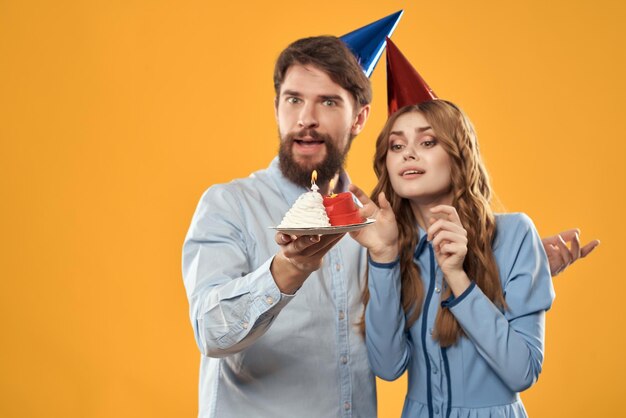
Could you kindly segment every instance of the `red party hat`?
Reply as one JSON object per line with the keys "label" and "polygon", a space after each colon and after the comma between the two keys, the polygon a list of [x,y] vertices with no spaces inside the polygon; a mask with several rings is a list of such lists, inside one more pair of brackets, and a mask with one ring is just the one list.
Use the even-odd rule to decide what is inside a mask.
{"label": "red party hat", "polygon": [[386,54],[387,70],[387,86],[388,108],[389,116],[404,106],[416,104],[432,100],[437,99],[436,95],[393,42],[387,36],[386,40],[387,44]]}

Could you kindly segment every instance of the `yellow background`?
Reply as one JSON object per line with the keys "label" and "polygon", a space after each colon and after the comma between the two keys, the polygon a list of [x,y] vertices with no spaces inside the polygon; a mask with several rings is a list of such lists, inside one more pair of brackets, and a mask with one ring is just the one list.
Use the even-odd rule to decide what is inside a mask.
{"label": "yellow background", "polygon": [[[461,105],[475,123],[495,189],[504,208],[529,213],[544,236],[574,226],[583,228],[583,239],[600,238],[603,243],[594,254],[555,279],[557,298],[548,316],[545,366],[539,382],[522,396],[532,417],[618,416],[623,411],[626,340],[623,301],[626,290],[623,267],[625,148],[626,15],[622,1],[466,1],[378,2],[323,0],[312,2],[277,1],[269,3],[141,0],[96,2],[78,1],[41,2],[0,0],[0,188],[1,192],[0,377],[0,417],[190,417],[196,415],[199,354],[192,335],[180,270],[180,248],[197,201],[207,186],[246,175],[267,165],[277,150],[272,81],[273,63],[280,50],[297,37],[327,33],[341,35],[404,7],[405,12],[393,39],[438,94]],[[371,163],[374,140],[386,117],[385,72],[383,60],[372,77],[375,95],[371,119],[351,150],[348,167],[354,182],[369,190],[374,185]],[[380,417],[399,417],[406,384],[405,378],[393,383],[379,382]],[[312,394],[319,382],[310,381]]]}

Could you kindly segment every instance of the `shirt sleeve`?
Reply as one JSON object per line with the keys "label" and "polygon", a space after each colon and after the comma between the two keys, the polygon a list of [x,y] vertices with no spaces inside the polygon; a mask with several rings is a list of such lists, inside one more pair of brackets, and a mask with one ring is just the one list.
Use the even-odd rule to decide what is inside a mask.
{"label": "shirt sleeve", "polygon": [[473,343],[479,353],[502,380],[512,391],[521,392],[535,383],[541,371],[544,354],[545,313],[551,306],[554,296],[548,261],[539,236],[530,219],[522,214],[510,216],[509,222],[506,226],[507,230],[498,231],[497,234],[504,235],[499,253],[506,254],[498,260],[505,299],[507,306],[504,313],[489,300],[478,286],[472,286],[456,299],[452,298],[442,303],[448,306],[467,336]]}
{"label": "shirt sleeve", "polygon": [[292,296],[281,294],[270,272],[272,257],[256,268],[251,267],[249,253],[256,243],[246,233],[243,211],[235,195],[221,185],[210,188],[203,196],[197,208],[183,246],[183,276],[190,307],[190,317],[197,344],[203,354],[212,357],[223,357],[243,350],[265,333],[278,313],[290,300]]}
{"label": "shirt sleeve", "polygon": [[412,350],[408,334],[405,330],[406,319],[401,303],[400,263],[397,259],[395,262],[382,264],[370,260],[368,266],[368,286],[370,298],[365,311],[365,320],[366,330],[365,337],[369,361],[373,372],[379,377],[389,381],[394,380],[401,376],[407,368]]}

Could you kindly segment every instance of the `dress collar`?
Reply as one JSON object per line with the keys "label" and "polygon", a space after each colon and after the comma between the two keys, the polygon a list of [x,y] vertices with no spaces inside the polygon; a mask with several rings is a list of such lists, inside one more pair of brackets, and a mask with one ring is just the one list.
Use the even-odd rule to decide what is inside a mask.
{"label": "dress collar", "polygon": [[419,258],[421,254],[427,246],[428,241],[426,231],[417,225],[416,226],[418,229],[418,233],[420,238],[416,247],[414,254],[414,259],[419,259]]}

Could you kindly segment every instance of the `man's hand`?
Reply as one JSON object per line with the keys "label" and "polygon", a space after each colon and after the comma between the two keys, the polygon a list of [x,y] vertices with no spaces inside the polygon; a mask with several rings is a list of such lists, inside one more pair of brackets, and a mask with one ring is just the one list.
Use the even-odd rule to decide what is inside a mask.
{"label": "man's hand", "polygon": [[278,232],[275,237],[277,244],[281,247],[274,259],[270,268],[270,271],[280,291],[285,294],[293,294],[299,289],[311,273],[321,268],[323,256],[346,234],[292,236]]}
{"label": "man's hand", "polygon": [[[570,265],[580,258],[584,258],[589,254],[600,244],[600,240],[593,240],[581,248],[579,239],[580,229],[571,229],[549,237],[541,239],[549,260],[551,275],[555,276],[562,272]],[[566,245],[569,241],[570,246]]]}

